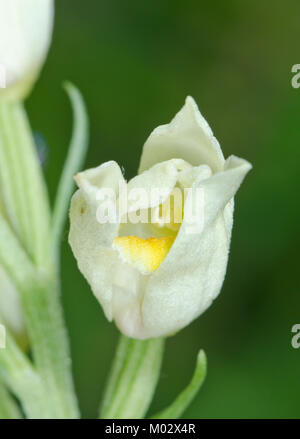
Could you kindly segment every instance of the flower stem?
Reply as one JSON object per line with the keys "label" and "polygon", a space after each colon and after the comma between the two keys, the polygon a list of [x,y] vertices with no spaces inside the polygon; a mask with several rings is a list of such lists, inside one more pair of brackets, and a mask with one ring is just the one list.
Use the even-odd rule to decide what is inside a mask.
{"label": "flower stem", "polygon": [[73,386],[71,371],[71,360],[66,329],[64,324],[62,310],[58,294],[58,285],[54,276],[41,276],[38,282],[23,289],[22,301],[35,363],[38,372],[43,380],[47,393],[47,398],[54,409],[55,413],[53,417],[58,418],[77,418],[79,415],[76,397]]}
{"label": "flower stem", "polygon": [[71,362],[68,342],[59,295],[59,285],[57,273],[57,262],[52,250],[50,227],[50,215],[45,184],[39,165],[35,146],[25,111],[21,102],[0,103],[0,180],[5,212],[0,218],[1,226],[0,235],[4,238],[0,243],[0,262],[19,291],[24,313],[36,370],[43,383],[44,390],[41,396],[48,405],[48,412],[54,418],[78,418],[78,409],[71,376]]}
{"label": "flower stem", "polygon": [[131,339],[121,336],[116,352],[114,361],[101,408],[100,417],[110,419],[121,419],[125,418],[134,419],[144,417],[152,400],[159,376],[163,356],[164,346],[164,339],[160,338],[143,341]]}

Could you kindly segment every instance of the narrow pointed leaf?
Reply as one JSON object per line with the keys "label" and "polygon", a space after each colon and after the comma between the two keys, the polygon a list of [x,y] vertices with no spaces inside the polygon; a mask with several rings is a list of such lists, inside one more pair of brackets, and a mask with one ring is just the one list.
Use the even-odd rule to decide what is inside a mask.
{"label": "narrow pointed leaf", "polygon": [[206,376],[207,368],[207,361],[206,356],[203,350],[198,353],[196,367],[194,374],[190,383],[183,392],[182,391],[172,404],[168,407],[152,417],[154,419],[176,419],[180,417],[188,407],[198,392],[202,385]]}
{"label": "narrow pointed leaf", "polygon": [[54,249],[57,251],[59,245],[69,206],[70,200],[74,186],[73,175],[80,169],[84,162],[87,153],[89,136],[88,129],[88,117],[84,101],[80,92],[75,86],[68,82],[66,82],[64,87],[68,95],[72,105],[74,118],[73,127],[73,131],[68,154],[61,177],[58,188],[55,202],[52,223],[52,232]]}

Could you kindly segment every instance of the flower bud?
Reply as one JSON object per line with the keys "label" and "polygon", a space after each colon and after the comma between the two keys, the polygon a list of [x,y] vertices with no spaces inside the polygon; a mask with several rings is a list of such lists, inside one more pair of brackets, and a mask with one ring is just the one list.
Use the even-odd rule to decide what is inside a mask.
{"label": "flower bud", "polygon": [[38,76],[48,51],[51,39],[53,23],[54,7],[54,0],[0,0],[0,97],[7,99],[23,99],[27,96]]}

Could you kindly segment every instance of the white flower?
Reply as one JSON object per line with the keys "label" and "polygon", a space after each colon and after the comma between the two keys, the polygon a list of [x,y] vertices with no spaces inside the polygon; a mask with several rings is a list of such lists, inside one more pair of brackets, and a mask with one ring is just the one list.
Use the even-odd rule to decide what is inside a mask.
{"label": "white flower", "polygon": [[54,0],[0,0],[0,96],[6,98],[23,99],[29,92],[38,75],[47,54],[51,39],[53,23],[54,7]]}
{"label": "white flower", "polygon": [[[145,143],[138,176],[127,183],[127,190],[142,189],[148,193],[154,188],[164,189],[164,197],[154,202],[144,198],[134,203],[128,201],[127,212],[134,212],[137,217],[143,212],[159,208],[160,224],[135,223],[101,222],[98,214],[103,202],[101,194],[110,187],[116,194],[116,198],[111,196],[110,203],[119,207],[120,190],[126,183],[117,162],[109,162],[76,175],[75,179],[79,187],[72,200],[70,215],[71,226],[69,240],[80,270],[86,278],[109,320],[114,320],[122,333],[130,337],[142,339],[169,335],[183,328],[207,309],[220,292],[225,275],[230,243],[233,215],[233,197],[251,166],[247,161],[233,156],[225,160],[220,147],[207,123],[200,113],[193,99],[188,97],[183,108],[169,124],[156,128]],[[175,188],[182,190],[189,187],[193,195],[198,187],[202,190],[204,199],[201,231],[189,233],[188,209],[194,208],[194,197],[189,195],[185,200],[182,223],[176,223],[172,215],[178,206],[170,203],[171,218],[165,220],[163,206],[168,202]]]}

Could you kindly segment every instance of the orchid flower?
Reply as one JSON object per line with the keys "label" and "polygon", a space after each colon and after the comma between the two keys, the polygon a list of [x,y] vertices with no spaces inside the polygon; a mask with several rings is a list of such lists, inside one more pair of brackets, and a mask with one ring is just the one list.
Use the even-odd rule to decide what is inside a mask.
{"label": "orchid flower", "polygon": [[[71,224],[69,241],[81,272],[85,276],[102,307],[108,320],[113,320],[124,335],[138,339],[145,339],[171,335],[188,325],[208,308],[220,292],[226,271],[233,220],[233,198],[251,165],[243,159],[233,156],[225,160],[219,144],[206,121],[200,113],[194,99],[188,97],[183,108],[170,123],[156,128],[145,143],[141,159],[138,175],[127,183],[118,164],[112,161],[77,174],[74,178],[79,188],[72,198],[70,217]],[[193,234],[190,230],[189,213],[195,208],[196,189],[201,189],[202,199],[201,218],[195,218],[201,225]],[[128,198],[125,212],[119,209],[124,185],[128,194],[141,191],[146,195],[157,188],[163,196],[154,199],[150,196]],[[103,213],[107,189],[114,194],[109,201],[117,214],[109,221],[102,221],[98,212]],[[176,188],[180,192],[189,191],[182,204],[170,200]],[[156,221],[138,222],[138,217],[156,209]],[[182,212],[182,218],[176,221],[175,212]],[[132,219],[124,222],[124,214]],[[170,209],[163,209],[166,204]]]}

